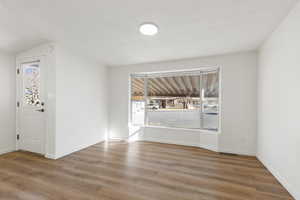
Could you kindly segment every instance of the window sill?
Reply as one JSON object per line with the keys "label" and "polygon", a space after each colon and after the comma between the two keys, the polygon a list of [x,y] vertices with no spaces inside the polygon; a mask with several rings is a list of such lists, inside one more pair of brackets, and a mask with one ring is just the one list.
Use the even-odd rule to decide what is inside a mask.
{"label": "window sill", "polygon": [[145,128],[154,128],[163,129],[176,130],[189,131],[203,133],[218,134],[222,133],[219,131],[221,130],[216,131],[203,129],[199,129],[185,128],[169,127],[158,126],[144,125],[146,126],[140,125],[130,125],[133,126],[137,126]]}

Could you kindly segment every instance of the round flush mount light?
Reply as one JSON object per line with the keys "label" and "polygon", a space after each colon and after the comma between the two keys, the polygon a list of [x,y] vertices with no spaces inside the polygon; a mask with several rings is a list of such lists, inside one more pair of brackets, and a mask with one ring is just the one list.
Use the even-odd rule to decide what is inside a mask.
{"label": "round flush mount light", "polygon": [[140,25],[139,30],[141,34],[149,36],[153,36],[157,34],[158,32],[158,26],[153,23],[144,23]]}

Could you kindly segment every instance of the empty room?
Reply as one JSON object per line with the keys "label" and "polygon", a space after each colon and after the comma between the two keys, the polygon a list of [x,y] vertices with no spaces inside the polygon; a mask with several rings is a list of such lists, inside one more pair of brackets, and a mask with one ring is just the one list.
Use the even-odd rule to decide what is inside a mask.
{"label": "empty room", "polygon": [[0,127],[0,200],[300,200],[300,77],[300,0],[151,0],[4,0],[0,0]]}

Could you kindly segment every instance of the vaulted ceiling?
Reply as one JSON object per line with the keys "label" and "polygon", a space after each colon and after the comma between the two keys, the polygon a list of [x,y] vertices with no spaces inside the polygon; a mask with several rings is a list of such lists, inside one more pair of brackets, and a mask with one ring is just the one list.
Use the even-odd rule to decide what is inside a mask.
{"label": "vaulted ceiling", "polygon": [[[169,0],[153,0],[149,1],[143,0],[0,0],[0,51],[18,52],[38,44],[50,41],[63,43],[67,46],[71,47],[106,65],[119,65],[194,57],[228,53],[238,51],[252,50],[258,48],[264,40],[275,28],[287,14],[297,0],[187,0],[183,1]],[[147,37],[139,34],[138,27],[142,22],[155,22],[159,27],[159,34],[153,37]]]}

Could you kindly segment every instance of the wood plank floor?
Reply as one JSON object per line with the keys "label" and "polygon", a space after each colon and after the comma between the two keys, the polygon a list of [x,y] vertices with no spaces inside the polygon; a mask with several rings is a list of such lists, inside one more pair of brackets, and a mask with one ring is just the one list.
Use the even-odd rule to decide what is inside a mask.
{"label": "wood plank floor", "polygon": [[98,144],[81,151],[57,160],[49,160],[42,157],[28,152],[15,152],[0,156],[0,199],[9,200],[15,199],[28,200],[46,200],[50,199],[57,200],[97,199],[104,200],[249,200],[282,200],[293,199],[288,193],[264,167],[255,157],[234,156],[224,155],[197,148],[174,145],[144,142],[125,143],[119,142]]}

